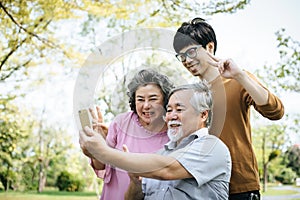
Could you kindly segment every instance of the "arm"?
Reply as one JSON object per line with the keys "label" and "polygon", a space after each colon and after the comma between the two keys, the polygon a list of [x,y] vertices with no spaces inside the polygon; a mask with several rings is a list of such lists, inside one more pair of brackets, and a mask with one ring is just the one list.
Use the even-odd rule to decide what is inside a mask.
{"label": "arm", "polygon": [[281,119],[284,114],[284,107],[282,103],[279,98],[272,94],[257,81],[254,76],[252,77],[246,72],[240,69],[235,63],[232,59],[222,60],[209,53],[208,53],[212,60],[213,61],[209,61],[209,64],[215,67],[217,67],[221,75],[225,78],[231,78],[235,80],[243,86],[248,93],[254,102],[255,103],[254,108],[259,112],[265,117],[272,120],[276,120]]}
{"label": "arm", "polygon": [[130,183],[128,188],[125,194],[125,200],[143,200],[144,198],[144,193],[142,192],[141,177],[137,177],[132,174],[128,174],[130,178]]}
{"label": "arm", "polygon": [[84,131],[80,131],[80,144],[82,148],[86,148],[88,151],[95,159],[107,164],[120,168],[133,173],[137,176],[166,180],[170,180],[188,178],[192,177],[178,161],[174,158],[169,156],[165,156],[154,154],[150,154],[128,153],[117,150],[109,147],[106,143],[103,137],[86,126]]}
{"label": "arm", "polygon": [[245,71],[241,71],[241,72],[237,74],[234,78],[236,80],[243,86],[252,98],[257,105],[265,105],[268,103],[268,99],[269,95],[268,91],[263,87],[256,81],[251,78]]}
{"label": "arm", "polygon": [[93,158],[91,158],[91,167],[92,165],[93,169],[98,170],[104,170],[105,168],[105,164],[104,164],[101,162],[100,162],[97,160]]}
{"label": "arm", "polygon": [[[138,176],[133,175],[135,174],[129,173],[128,172],[129,179],[130,177],[130,182],[127,191],[125,192],[124,199],[125,200],[143,200],[144,198],[144,194],[142,190],[142,177]],[[123,145],[123,151],[125,152],[129,152],[127,145]]]}
{"label": "arm", "polygon": [[209,53],[208,53],[210,57],[211,57],[213,61],[209,63],[213,66],[217,67],[221,75],[225,78],[230,78],[234,79],[242,85],[246,90],[252,98],[257,105],[264,105],[268,103],[268,91],[261,85],[256,81],[251,78],[246,72],[239,68],[235,62],[231,59],[228,59],[222,60]]}

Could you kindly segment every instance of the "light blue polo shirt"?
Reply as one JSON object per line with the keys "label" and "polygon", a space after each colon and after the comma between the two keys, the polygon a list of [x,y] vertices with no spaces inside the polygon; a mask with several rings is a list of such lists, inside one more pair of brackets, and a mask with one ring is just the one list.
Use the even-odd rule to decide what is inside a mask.
{"label": "light blue polo shirt", "polygon": [[142,178],[142,186],[145,196],[145,200],[186,200],[184,199],[211,200],[228,199],[229,189],[229,184],[231,173],[231,160],[230,153],[227,147],[220,139],[215,136],[208,134],[208,128],[202,128],[182,140],[178,146],[173,141],[166,144],[164,149],[157,154],[172,156],[194,177],[186,179],[166,181],[167,180],[159,180],[147,178]]}

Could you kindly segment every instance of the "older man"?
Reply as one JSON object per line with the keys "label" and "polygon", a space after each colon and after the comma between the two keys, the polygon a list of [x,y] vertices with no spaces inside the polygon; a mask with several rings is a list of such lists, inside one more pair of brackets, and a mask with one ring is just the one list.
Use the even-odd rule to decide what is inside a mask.
{"label": "older man", "polygon": [[166,116],[166,121],[168,125],[168,135],[171,141],[166,144],[164,148],[155,154],[126,153],[108,147],[101,135],[86,127],[85,130],[80,132],[80,144],[82,148],[87,150],[95,159],[130,172],[137,176],[143,177],[143,199],[228,199],[229,187],[229,183],[231,172],[231,159],[229,151],[222,141],[215,136],[208,134],[208,128],[210,124],[212,104],[212,96],[207,84],[203,82],[195,84],[181,86],[176,88],[170,93]]}

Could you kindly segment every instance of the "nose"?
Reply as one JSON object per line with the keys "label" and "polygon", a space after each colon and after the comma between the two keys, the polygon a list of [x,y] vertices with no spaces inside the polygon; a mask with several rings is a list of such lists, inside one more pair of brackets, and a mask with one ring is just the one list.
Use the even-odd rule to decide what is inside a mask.
{"label": "nose", "polygon": [[193,60],[194,59],[192,59],[188,57],[187,57],[185,61],[184,63],[183,61],[183,64],[187,69],[191,67],[193,65],[191,65]]}
{"label": "nose", "polygon": [[193,60],[193,58],[191,58],[188,56],[186,56],[185,62],[188,63],[192,62]]}
{"label": "nose", "polygon": [[178,119],[178,116],[176,111],[171,111],[173,112],[168,112],[166,115],[166,119],[169,120],[174,120]]}

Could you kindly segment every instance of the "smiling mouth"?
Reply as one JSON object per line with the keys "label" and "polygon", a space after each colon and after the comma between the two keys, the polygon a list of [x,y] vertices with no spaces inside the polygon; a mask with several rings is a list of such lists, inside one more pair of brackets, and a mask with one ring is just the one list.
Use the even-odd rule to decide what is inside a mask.
{"label": "smiling mouth", "polygon": [[170,124],[170,127],[175,128],[175,127],[179,127],[181,125],[176,124],[172,124],[171,126]]}
{"label": "smiling mouth", "polygon": [[155,112],[143,112],[143,115],[147,117],[149,117],[155,114],[153,113]]}
{"label": "smiling mouth", "polygon": [[182,124],[179,122],[174,121],[170,121],[168,124],[169,127],[172,128],[176,128],[181,126]]}

